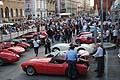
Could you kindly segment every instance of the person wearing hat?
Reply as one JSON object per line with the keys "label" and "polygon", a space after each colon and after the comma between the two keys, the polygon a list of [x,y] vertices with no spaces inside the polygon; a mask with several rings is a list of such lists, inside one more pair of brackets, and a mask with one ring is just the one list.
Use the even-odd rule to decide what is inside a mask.
{"label": "person wearing hat", "polygon": [[77,71],[76,66],[77,56],[77,52],[73,49],[76,47],[72,44],[71,43],[69,49],[66,53],[66,60],[68,64],[68,75],[69,73],[68,77],[72,80],[74,79],[72,78],[76,78]]}

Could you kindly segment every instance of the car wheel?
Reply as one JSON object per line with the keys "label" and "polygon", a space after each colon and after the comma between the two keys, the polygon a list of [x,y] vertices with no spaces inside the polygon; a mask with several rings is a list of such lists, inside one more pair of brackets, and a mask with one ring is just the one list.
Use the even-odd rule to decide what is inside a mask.
{"label": "car wheel", "polygon": [[75,40],[76,44],[81,44],[80,40],[76,40],[76,42]]}
{"label": "car wheel", "polygon": [[57,48],[53,48],[52,51],[53,52],[61,51],[60,50],[60,49],[56,47]]}
{"label": "car wheel", "polygon": [[35,69],[31,66],[28,66],[26,70],[26,74],[30,76],[34,75],[36,73]]}
{"label": "car wheel", "polygon": [[3,59],[0,58],[0,66],[4,65],[4,63],[5,63]]}
{"label": "car wheel", "polygon": [[86,50],[84,48],[80,48],[76,51],[79,52],[81,50]]}

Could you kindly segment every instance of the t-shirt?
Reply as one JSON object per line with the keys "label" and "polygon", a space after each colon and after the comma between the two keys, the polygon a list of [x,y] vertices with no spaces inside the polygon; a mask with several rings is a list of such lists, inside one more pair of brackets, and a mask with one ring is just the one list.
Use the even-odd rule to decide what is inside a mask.
{"label": "t-shirt", "polygon": [[40,41],[41,40],[34,40],[33,43],[34,47],[39,47]]}
{"label": "t-shirt", "polygon": [[118,31],[117,30],[113,30],[113,36],[117,36],[118,35]]}

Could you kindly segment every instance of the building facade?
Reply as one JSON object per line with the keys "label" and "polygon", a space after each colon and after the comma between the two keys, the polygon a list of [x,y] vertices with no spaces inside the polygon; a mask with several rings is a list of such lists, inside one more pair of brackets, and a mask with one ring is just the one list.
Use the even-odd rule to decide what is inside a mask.
{"label": "building facade", "polygon": [[57,6],[56,4],[56,9],[57,13],[66,13],[64,12],[68,13],[79,14],[81,12],[89,11],[90,9],[90,0],[56,0],[57,2],[56,1]]}
{"label": "building facade", "polygon": [[55,13],[55,6],[56,8],[55,4],[56,6],[56,1],[54,0],[47,0],[47,15],[49,16],[50,15],[54,15]]}
{"label": "building facade", "polygon": [[28,17],[33,18],[46,18],[47,16],[55,13],[55,0],[25,0],[25,13],[26,17],[27,17],[30,18]]}
{"label": "building facade", "polygon": [[24,0],[0,0],[4,3],[3,4],[0,8],[1,9],[1,13],[2,21],[5,22],[11,22],[20,21],[24,19],[25,18],[24,15]]}
{"label": "building facade", "polygon": [[[110,11],[110,9],[115,0],[103,0],[103,11],[106,12],[106,10]],[[100,13],[100,8],[101,2],[100,1],[102,0],[94,0],[94,10],[96,10],[96,4],[98,8],[98,10]]]}
{"label": "building facade", "polygon": [[115,0],[114,4],[112,5],[110,13],[111,13],[112,22],[114,23],[118,23],[119,26],[118,26],[120,30],[120,0]]}

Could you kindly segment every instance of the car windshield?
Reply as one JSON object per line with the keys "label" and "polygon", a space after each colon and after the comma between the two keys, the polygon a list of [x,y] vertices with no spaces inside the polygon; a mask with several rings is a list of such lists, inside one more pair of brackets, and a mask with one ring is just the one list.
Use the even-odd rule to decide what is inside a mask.
{"label": "car windshield", "polygon": [[66,54],[65,53],[67,52],[59,52],[58,54],[51,59],[50,63],[56,63],[54,64],[58,63],[56,64],[61,64],[65,62],[66,58]]}

